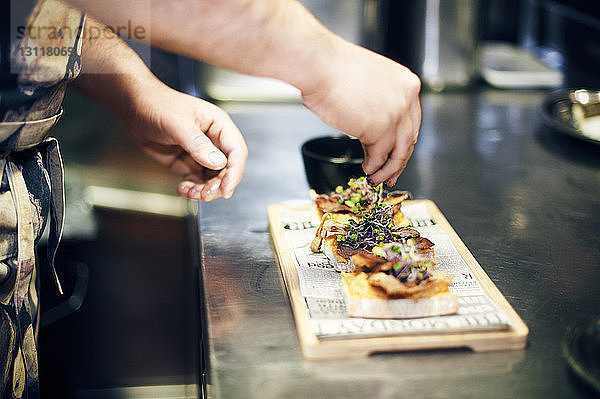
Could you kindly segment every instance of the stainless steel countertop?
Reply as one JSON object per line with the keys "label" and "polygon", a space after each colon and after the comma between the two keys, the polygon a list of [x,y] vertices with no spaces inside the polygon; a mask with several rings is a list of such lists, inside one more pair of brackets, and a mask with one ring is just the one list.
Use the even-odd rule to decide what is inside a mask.
{"label": "stainless steel countertop", "polygon": [[412,191],[415,197],[434,200],[480,264],[531,330],[526,350],[485,353],[457,350],[380,354],[364,359],[329,361],[306,361],[301,356],[294,321],[267,230],[266,205],[292,199],[308,199],[308,190],[300,154],[300,144],[308,138],[334,132],[300,105],[225,105],[247,139],[250,155],[245,176],[232,199],[201,204],[199,214],[203,284],[205,302],[210,393],[217,398],[275,398],[520,397],[584,397],[590,393],[568,371],[559,346],[568,326],[600,312],[600,148],[552,132],[541,125],[538,109],[545,92],[506,92],[479,90],[467,93],[423,94],[423,122],[418,145],[397,187]]}

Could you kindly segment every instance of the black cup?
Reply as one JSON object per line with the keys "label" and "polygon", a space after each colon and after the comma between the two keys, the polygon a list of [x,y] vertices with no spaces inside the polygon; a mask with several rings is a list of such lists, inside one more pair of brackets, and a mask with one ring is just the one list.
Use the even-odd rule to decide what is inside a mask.
{"label": "black cup", "polygon": [[364,176],[364,172],[362,168],[362,164],[364,160],[364,153],[359,140],[345,136],[328,136],[314,138],[304,143],[301,148],[307,179],[310,187],[320,194],[329,193],[334,190],[336,186],[346,184],[350,178]]}

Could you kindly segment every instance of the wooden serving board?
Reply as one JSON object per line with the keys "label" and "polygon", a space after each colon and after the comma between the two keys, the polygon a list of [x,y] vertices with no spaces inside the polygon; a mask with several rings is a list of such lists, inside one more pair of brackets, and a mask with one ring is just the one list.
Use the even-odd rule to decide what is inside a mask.
{"label": "wooden serving board", "polygon": [[466,347],[476,351],[515,350],[523,349],[527,343],[528,328],[487,275],[464,244],[435,204],[429,200],[412,200],[403,202],[403,206],[423,204],[431,217],[433,223],[438,225],[449,238],[452,244],[477,280],[482,290],[504,315],[508,321],[503,328],[493,329],[451,329],[440,331],[426,331],[393,335],[385,334],[381,336],[349,337],[332,337],[320,338],[315,334],[311,325],[311,318],[305,298],[302,294],[298,271],[292,252],[285,234],[286,227],[280,216],[284,210],[296,210],[306,212],[314,212],[313,226],[318,219],[314,205],[292,205],[275,204],[268,207],[269,226],[284,283],[289,296],[303,354],[307,359],[325,359],[351,357],[364,357],[376,352],[404,351],[429,349]]}

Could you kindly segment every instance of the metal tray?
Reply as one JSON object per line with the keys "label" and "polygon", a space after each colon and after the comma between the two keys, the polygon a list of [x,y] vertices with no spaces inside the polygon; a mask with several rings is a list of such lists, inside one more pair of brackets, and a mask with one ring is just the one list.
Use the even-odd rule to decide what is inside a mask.
{"label": "metal tray", "polygon": [[589,120],[589,118],[600,118],[600,91],[581,89],[564,89],[552,93],[542,102],[541,113],[545,123],[552,128],[558,131],[579,139],[587,141],[596,144],[600,144],[600,131],[593,134],[582,128],[581,120]]}
{"label": "metal tray", "polygon": [[571,326],[567,331],[562,342],[562,351],[570,370],[598,394],[600,394],[600,360],[592,352],[592,344],[594,339],[596,344],[595,351],[598,351],[597,343],[600,339],[597,334],[600,329],[600,317],[596,318],[577,325]]}

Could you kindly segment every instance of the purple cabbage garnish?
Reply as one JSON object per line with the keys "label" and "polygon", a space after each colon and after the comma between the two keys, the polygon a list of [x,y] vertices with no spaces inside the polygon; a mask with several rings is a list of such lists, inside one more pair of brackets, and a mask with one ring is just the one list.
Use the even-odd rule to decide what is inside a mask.
{"label": "purple cabbage garnish", "polygon": [[393,208],[388,205],[379,205],[367,210],[361,212],[361,218],[359,221],[351,220],[346,226],[347,234],[338,236],[338,241],[353,249],[362,249],[371,250],[373,247],[382,243],[393,241],[393,233],[396,228],[393,222]]}

